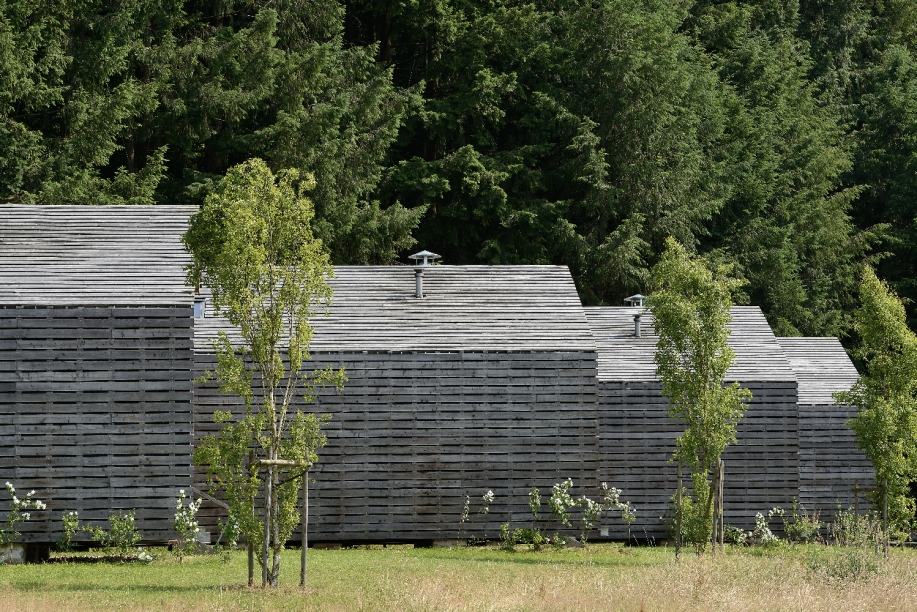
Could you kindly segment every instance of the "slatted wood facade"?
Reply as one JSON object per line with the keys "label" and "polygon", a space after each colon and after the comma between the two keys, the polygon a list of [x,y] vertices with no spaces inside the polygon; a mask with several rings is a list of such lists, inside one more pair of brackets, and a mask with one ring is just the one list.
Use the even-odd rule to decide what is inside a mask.
{"label": "slatted wood facade", "polygon": [[[594,333],[599,352],[599,433],[600,479],[624,490],[624,498],[631,501],[639,511],[631,533],[638,538],[667,538],[671,498],[677,487],[677,467],[670,462],[676,438],[684,428],[668,417],[668,402],[656,377],[653,361],[656,340],[650,315],[644,313],[641,323],[641,338],[635,338],[633,317],[639,309],[631,308],[600,307],[585,309]],[[726,472],[724,510],[727,524],[749,529],[754,526],[754,514],[777,505],[786,505],[799,494],[797,391],[795,376],[760,310],[753,307],[735,307],[732,314],[730,343],[737,359],[727,374],[728,382],[737,381],[752,391],[753,399],[737,431],[738,443],[725,452]],[[609,524],[612,537],[623,537],[626,529],[618,522]]]}
{"label": "slatted wood facade", "polygon": [[[858,378],[858,374],[837,338],[778,338],[780,343],[797,376],[799,388],[800,501],[808,512],[819,512],[823,519],[830,520],[839,506],[845,509],[855,506],[854,487],[870,488],[875,486],[874,473],[871,464],[858,448],[852,431],[845,422],[856,415],[856,408],[834,405],[833,392],[849,390]],[[860,493],[861,508],[865,508],[864,494]]]}
{"label": "slatted wood facade", "polygon": [[77,511],[81,519],[107,528],[108,513],[114,509],[137,509],[138,527],[148,542],[169,539],[172,508],[178,489],[191,485],[192,402],[192,292],[184,286],[182,268],[187,261],[178,242],[191,208],[65,207],[0,206],[0,437],[0,482],[11,481],[20,492],[33,489],[49,508],[20,526],[23,541],[51,542],[60,535],[62,512]]}
{"label": "slatted wood facade", "polygon": [[[497,496],[490,513],[471,532],[495,538],[503,521],[528,522],[527,491],[536,486],[547,496],[552,484],[570,476],[577,494],[597,495],[600,481],[621,488],[638,509],[634,537],[666,537],[664,518],[675,483],[675,467],[668,462],[679,427],[669,419],[652,360],[655,343],[650,316],[643,316],[643,338],[633,338],[633,308],[582,308],[567,268],[548,266],[434,266],[424,273],[425,299],[414,299],[414,273],[408,266],[338,267],[334,303],[327,317],[318,316],[312,351],[316,366],[345,366],[349,380],[343,393],[324,390],[315,405],[302,408],[332,414],[328,443],[314,472],[312,534],[314,541],[423,541],[456,537],[464,495],[477,499],[489,489]],[[202,471],[192,469],[192,443],[213,430],[212,411],[240,408],[236,399],[190,381],[215,365],[211,342],[218,329],[232,330],[210,310],[206,319],[193,319],[191,290],[183,282],[188,257],[179,243],[192,207],[0,207],[0,477],[48,502],[49,510],[23,526],[24,540],[50,542],[59,535],[61,512],[75,510],[85,519],[104,526],[110,509],[137,508],[140,528],[149,542],[169,540],[176,490],[204,482]],[[815,510],[833,509],[856,478],[865,485],[872,473],[843,424],[852,411],[831,406],[830,392],[849,387],[856,374],[836,339],[775,339],[758,308],[735,308],[731,342],[738,358],[728,377],[750,388],[755,396],[738,433],[739,444],[727,452],[726,514],[728,523],[750,528],[754,513],[797,497]],[[205,523],[214,528],[219,509],[205,503]],[[613,538],[625,535],[621,521],[607,520]]]}
{"label": "slatted wood facade", "polygon": [[[507,268],[438,266],[425,274],[425,299],[415,300],[413,270],[403,267],[337,267],[334,306],[329,317],[317,319],[313,354],[316,366],[345,366],[349,380],[343,393],[325,392],[311,409],[332,414],[327,445],[315,470],[311,538],[316,541],[423,541],[457,537],[459,519],[465,495],[478,498],[489,489],[497,496],[490,515],[476,521],[472,534],[498,537],[500,523],[511,519],[520,524],[528,518],[527,493],[533,486],[548,492],[552,484],[570,476],[582,492],[597,493],[596,351],[567,269],[550,267],[519,267]],[[209,418],[214,409],[240,406],[210,386],[195,389],[196,436],[214,430]],[[222,323],[212,317],[197,327],[197,365],[200,371],[214,366],[209,340]]]}

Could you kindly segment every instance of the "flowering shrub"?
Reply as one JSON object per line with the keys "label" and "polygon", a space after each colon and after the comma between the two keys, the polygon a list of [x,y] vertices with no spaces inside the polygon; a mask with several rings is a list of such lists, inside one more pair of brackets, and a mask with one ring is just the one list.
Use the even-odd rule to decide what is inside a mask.
{"label": "flowering shrub", "polygon": [[[136,511],[132,509],[128,513],[121,510],[110,512],[109,518],[110,526],[110,532],[106,531],[100,527],[89,525],[79,527],[79,531],[85,532],[104,549],[113,551],[123,557],[127,556],[141,540],[143,536],[136,530],[135,517]],[[76,525],[76,515],[74,511],[72,517]],[[65,528],[67,518],[65,514]]]}
{"label": "flowering shrub", "polygon": [[764,517],[762,513],[758,512],[755,516],[755,528],[751,535],[753,540],[758,543],[765,545],[775,543],[779,540],[771,531],[769,528],[769,521]]}
{"label": "flowering shrub", "polygon": [[31,516],[28,510],[32,509],[41,511],[46,509],[46,505],[41,501],[32,499],[36,491],[30,491],[25,497],[20,499],[16,494],[15,489],[11,483],[6,482],[5,487],[8,493],[12,498],[9,512],[7,518],[0,526],[0,546],[6,546],[21,535],[16,529],[17,524],[29,520]]}
{"label": "flowering shrub", "polygon": [[570,509],[576,506],[577,502],[570,496],[569,492],[573,485],[572,479],[568,478],[567,480],[561,483],[555,483],[552,489],[552,493],[548,503],[551,510],[551,518],[559,521],[567,527],[571,527],[570,520]]}
{"label": "flowering shrub", "polygon": [[[628,503],[620,502],[620,490],[602,483],[603,498],[600,503],[585,496],[575,499],[570,494],[573,484],[572,479],[568,478],[562,482],[554,484],[548,502],[551,512],[550,520],[555,520],[567,527],[571,527],[571,511],[578,507],[583,508],[581,538],[584,543],[588,533],[596,527],[601,519],[602,513],[608,510],[620,510],[622,520],[628,524],[628,531],[636,516],[636,509]],[[537,552],[549,543],[563,548],[567,539],[557,534],[549,539],[539,526],[539,513],[541,506],[540,489],[534,488],[528,493],[528,503],[532,518],[531,527],[513,529],[510,521],[501,525],[501,548],[508,551],[513,550],[516,544],[528,544]],[[471,497],[466,496],[461,517],[462,525],[470,520]],[[490,504],[494,499],[492,491],[484,495],[481,513],[487,513]]]}
{"label": "flowering shrub", "polygon": [[820,516],[817,511],[810,516],[803,507],[794,499],[791,506],[791,518],[784,517],[784,530],[789,541],[794,542],[802,542],[807,543],[820,540],[821,537],[819,532],[823,524],[820,520]]}
{"label": "flowering shrub", "polygon": [[533,488],[529,495],[529,504],[530,510],[533,516],[533,529],[534,527],[534,522],[538,520],[538,517],[541,505],[540,492],[538,488]]}
{"label": "flowering shrub", "polygon": [[141,548],[138,548],[137,560],[142,563],[147,564],[151,563],[154,559],[154,557],[146,551]]}
{"label": "flowering shrub", "polygon": [[66,552],[72,551],[73,545],[73,537],[80,531],[78,513],[75,511],[64,512],[62,517],[63,527],[62,533],[57,542],[57,551]]}
{"label": "flowering shrub", "polygon": [[724,534],[724,540],[736,545],[745,545],[750,532],[746,532],[739,528],[726,524]]}
{"label": "flowering shrub", "polygon": [[594,529],[601,517],[602,513],[605,509],[604,505],[596,502],[583,495],[579,501],[579,505],[584,506],[584,514],[582,520],[583,528],[581,534],[581,540],[585,542],[588,532]]}
{"label": "flowering shrub", "polygon": [[[635,520],[637,510],[628,503],[621,503],[620,498],[621,491],[613,487],[609,488],[606,483],[602,483],[603,499],[600,503],[585,496],[575,499],[570,494],[573,484],[572,479],[568,478],[564,481],[553,485],[548,504],[551,509],[551,519],[556,520],[567,527],[571,527],[571,509],[578,507],[583,508],[581,539],[585,541],[589,532],[597,527],[603,512],[610,510],[620,510],[622,519],[629,525]],[[539,490],[535,488],[529,494],[529,506],[533,519],[531,529],[510,530],[510,525],[506,524],[506,533],[512,535],[513,544],[531,544],[536,551],[550,540],[537,527],[541,503]],[[549,542],[562,545],[566,539],[556,535]]]}
{"label": "flowering shrub", "polygon": [[177,546],[172,550],[178,555],[180,562],[185,554],[189,554],[193,552],[196,543],[196,539],[200,529],[196,517],[196,515],[202,503],[202,498],[195,502],[191,499],[186,506],[184,490],[181,490],[175,506],[176,512],[174,516],[173,527],[179,536],[179,541]]}
{"label": "flowering shrub", "polygon": [[610,508],[617,508],[620,504],[620,498],[621,490],[614,487],[608,487],[606,482],[602,483],[603,498],[606,506]]}
{"label": "flowering shrub", "polygon": [[118,509],[117,513],[111,512],[109,517],[110,525],[110,531],[104,540],[104,544],[108,547],[114,549],[117,553],[123,557],[127,556],[136,546],[142,538],[142,535],[137,531],[135,521],[135,515],[136,511],[132,509],[128,513]]}
{"label": "flowering shrub", "polygon": [[462,534],[467,531],[466,523],[470,524],[475,517],[488,514],[490,505],[495,500],[495,496],[492,490],[488,490],[481,498],[481,505],[476,515],[470,515],[470,496],[466,496],[463,507],[460,519],[459,539],[462,539]]}
{"label": "flowering shrub", "polygon": [[775,517],[783,517],[785,513],[781,507],[775,507],[768,511],[766,516],[760,512],[756,513],[755,518],[755,527],[753,531],[746,532],[740,529],[730,526],[725,526],[724,539],[738,545],[754,544],[768,546],[778,544],[781,540],[771,530],[769,526],[771,520]]}
{"label": "flowering shrub", "polygon": [[773,507],[768,513],[766,519],[761,512],[755,514],[755,528],[751,535],[752,538],[756,543],[764,545],[770,545],[779,543],[779,538],[773,534],[769,527],[770,521],[775,516],[784,517],[784,510],[780,507]]}
{"label": "flowering shrub", "polygon": [[630,538],[630,530],[631,526],[636,519],[636,508],[632,506],[630,502],[621,503],[620,498],[621,490],[614,487],[609,487],[603,481],[602,486],[604,501],[604,509],[617,510],[621,512],[621,520],[627,524],[628,530],[628,542]]}

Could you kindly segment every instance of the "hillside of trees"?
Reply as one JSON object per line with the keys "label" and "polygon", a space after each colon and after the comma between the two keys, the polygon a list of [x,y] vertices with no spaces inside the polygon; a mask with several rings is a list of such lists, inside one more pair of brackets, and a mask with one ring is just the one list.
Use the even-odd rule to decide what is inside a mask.
{"label": "hillside of trees", "polygon": [[[499,0],[278,0],[240,1],[122,0],[0,0],[0,199],[11,202],[102,204],[199,203],[229,167],[253,156],[315,174],[316,233],[329,245],[335,263],[387,264],[415,248],[429,248],[453,263],[569,265],[585,304],[620,304],[623,297],[646,288],[647,276],[669,236],[717,261],[733,262],[747,284],[739,300],[762,307],[779,335],[847,334],[859,264],[869,260],[902,297],[917,301],[917,4],[911,0],[565,0],[522,2]],[[909,303],[910,324],[917,328],[917,307]]]}

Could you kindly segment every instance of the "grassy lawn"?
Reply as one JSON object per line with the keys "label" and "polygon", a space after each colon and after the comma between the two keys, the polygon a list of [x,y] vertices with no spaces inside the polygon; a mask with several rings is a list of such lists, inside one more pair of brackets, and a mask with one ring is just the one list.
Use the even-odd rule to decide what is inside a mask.
{"label": "grassy lawn", "polygon": [[878,611],[917,610],[917,550],[893,550],[889,563],[877,564],[871,554],[849,556],[843,549],[801,546],[768,551],[737,549],[715,559],[687,554],[676,564],[671,549],[651,548],[624,549],[619,545],[595,544],[584,550],[506,553],[495,549],[414,549],[410,547],[364,548],[334,551],[310,551],[310,586],[305,592],[294,586],[298,579],[298,551],[286,551],[281,579],[289,584],[271,592],[244,588],[246,569],[244,553],[236,553],[228,564],[213,556],[188,557],[182,564],[163,551],[152,564],[56,564],[25,566],[0,566],[0,609],[21,612],[55,610],[569,610],[669,611],[674,610],[874,610]]}

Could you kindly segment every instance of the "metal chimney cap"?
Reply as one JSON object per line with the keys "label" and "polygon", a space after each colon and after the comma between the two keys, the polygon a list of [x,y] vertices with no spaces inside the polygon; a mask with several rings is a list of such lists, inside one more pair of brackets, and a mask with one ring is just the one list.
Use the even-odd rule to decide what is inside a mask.
{"label": "metal chimney cap", "polygon": [[645,296],[640,294],[636,294],[629,297],[624,300],[629,306],[644,307]]}
{"label": "metal chimney cap", "polygon": [[442,258],[441,256],[426,250],[424,250],[409,256],[409,258],[415,260],[415,265],[419,265],[424,266],[431,265],[434,260]]}

